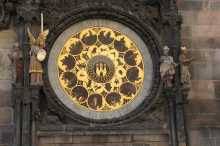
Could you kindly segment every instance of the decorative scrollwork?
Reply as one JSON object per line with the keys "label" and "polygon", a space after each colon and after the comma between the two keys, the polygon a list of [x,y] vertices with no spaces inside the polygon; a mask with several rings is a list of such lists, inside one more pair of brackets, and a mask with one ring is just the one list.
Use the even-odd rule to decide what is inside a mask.
{"label": "decorative scrollwork", "polygon": [[71,37],[65,44],[59,55],[58,59],[59,81],[65,92],[76,104],[88,109],[102,112],[107,111],[112,111],[120,108],[132,101],[137,95],[141,89],[144,77],[144,69],[143,60],[138,48],[136,46],[133,41],[126,36],[117,31],[104,27],[94,27],[85,29]]}

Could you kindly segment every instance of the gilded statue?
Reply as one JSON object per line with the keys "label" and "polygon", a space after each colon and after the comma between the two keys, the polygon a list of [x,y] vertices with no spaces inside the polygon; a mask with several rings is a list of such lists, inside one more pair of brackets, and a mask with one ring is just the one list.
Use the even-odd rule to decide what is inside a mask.
{"label": "gilded statue", "polygon": [[49,30],[44,30],[43,25],[43,15],[41,12],[41,31],[38,37],[39,38],[35,38],[33,34],[31,32],[29,27],[27,28],[27,32],[29,37],[30,47],[31,47],[30,52],[30,63],[29,68],[30,80],[30,84],[33,85],[41,85],[43,84],[43,80],[42,78],[43,74],[43,70],[41,62],[43,62],[45,59],[47,54],[45,50],[45,42],[47,37],[49,33]]}
{"label": "gilded statue", "polygon": [[187,48],[183,46],[182,48],[181,46],[181,53],[179,57],[180,64],[181,70],[181,81],[182,85],[189,85],[190,83],[191,75],[189,70],[189,66],[192,61],[192,57],[191,59],[188,55],[189,55],[189,52]]}
{"label": "gilded statue", "polygon": [[27,30],[29,38],[31,48],[30,51],[30,64],[29,68],[30,78],[30,84],[33,85],[42,85],[43,83],[42,77],[43,73],[42,65],[41,63],[46,57],[45,45],[45,41],[47,37],[48,33],[49,35],[49,30],[41,31],[37,39],[34,36],[31,32],[29,28],[27,28]]}
{"label": "gilded statue", "polygon": [[175,73],[175,68],[177,65],[174,61],[173,57],[171,56],[169,56],[169,52],[170,48],[169,49],[166,45],[163,49],[163,56],[161,56],[160,61],[161,62],[160,67],[160,75],[162,80],[163,80],[165,88],[171,88],[173,85],[172,81],[173,81]]}

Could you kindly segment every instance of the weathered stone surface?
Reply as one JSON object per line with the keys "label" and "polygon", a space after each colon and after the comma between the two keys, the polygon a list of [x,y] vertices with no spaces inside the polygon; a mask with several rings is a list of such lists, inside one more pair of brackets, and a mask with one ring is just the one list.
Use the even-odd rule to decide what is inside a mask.
{"label": "weathered stone surface", "polygon": [[[187,107],[188,113],[189,114],[197,113],[200,114],[220,114],[220,102],[219,100],[207,99],[192,99]],[[218,119],[220,119],[220,117],[215,117]]]}
{"label": "weathered stone surface", "polygon": [[186,144],[184,143],[179,143],[179,146],[186,146]]}
{"label": "weathered stone surface", "polygon": [[[169,146],[169,144],[167,143],[162,142],[155,144],[155,146]],[[150,146],[151,146],[151,145],[150,144]]]}
{"label": "weathered stone surface", "polygon": [[9,125],[13,123],[13,109],[10,107],[1,107],[0,110],[0,116],[1,114],[0,119],[0,125]]}
{"label": "weathered stone surface", "polygon": [[194,25],[192,28],[192,37],[196,38],[199,37],[199,38],[202,37],[218,37],[220,36],[220,32],[219,25]]}
{"label": "weathered stone surface", "polygon": [[219,36],[213,37],[215,36],[211,36],[207,37],[196,37],[188,38],[186,39],[191,39],[191,45],[190,49],[192,50],[199,49],[207,49],[205,50],[219,49],[220,47],[219,48],[220,44],[219,46],[220,43],[219,39],[220,37]]}
{"label": "weathered stone surface", "polygon": [[218,128],[210,128],[210,137],[218,139],[220,139],[220,129]]}
{"label": "weathered stone surface", "polygon": [[11,126],[0,126],[0,146],[7,146],[5,145],[10,146],[13,144],[13,127]]}
{"label": "weathered stone surface", "polygon": [[211,80],[192,80],[191,83],[191,90],[189,95],[188,98],[192,99],[196,99],[200,100],[205,99],[215,99],[215,97],[214,82]]}
{"label": "weathered stone surface", "polygon": [[40,136],[39,139],[39,146],[49,145],[50,146],[54,146],[52,145],[59,146],[90,146],[88,145],[97,146],[120,146],[149,146],[168,146],[168,135],[86,135],[82,136],[72,135],[74,136],[63,134],[59,134],[61,135]]}
{"label": "weathered stone surface", "polygon": [[169,141],[168,135],[134,135],[133,138],[134,141],[147,142],[165,142]]}
{"label": "weathered stone surface", "polygon": [[99,135],[95,135],[93,136],[73,136],[73,143],[114,143],[118,142],[116,143],[125,142],[131,142],[132,138],[131,135],[120,135],[122,136],[114,135],[108,136],[102,135],[104,136]]}
{"label": "weathered stone surface", "polygon": [[219,146],[220,144],[220,139],[218,138],[219,139],[215,139],[215,146]]}
{"label": "weathered stone surface", "polygon": [[181,37],[184,38],[191,38],[192,36],[192,27],[188,26],[184,26],[183,24],[181,31]]}
{"label": "weathered stone surface", "polygon": [[213,69],[213,80],[220,80],[220,68],[216,66],[220,65],[217,63],[213,63],[214,68]]}
{"label": "weathered stone surface", "polygon": [[152,143],[132,143],[134,144],[130,143],[97,143],[99,144],[95,143],[94,144],[90,145],[92,144],[58,144],[54,146],[167,146],[169,145],[159,144],[159,145]]}
{"label": "weathered stone surface", "polygon": [[73,139],[71,135],[69,136],[55,136],[54,139],[54,143],[64,143],[68,144],[69,143],[73,143]]}
{"label": "weathered stone surface", "polygon": [[11,91],[11,87],[12,81],[10,80],[0,80],[0,90],[5,91]]}
{"label": "weathered stone surface", "polygon": [[3,80],[11,80],[12,78],[12,70],[11,72],[12,68],[11,63],[9,59],[8,55],[10,52],[10,50],[6,50],[0,49],[0,79]]}
{"label": "weathered stone surface", "polygon": [[206,126],[210,127],[214,127],[219,125],[220,123],[220,104],[219,100],[207,99],[208,100],[203,99],[199,100],[201,99],[196,100],[195,99],[190,101],[189,105],[186,106],[187,117],[189,126],[188,128],[201,128]]}
{"label": "weathered stone surface", "polygon": [[192,54],[194,61],[193,60],[192,64],[195,63],[206,63],[204,62],[216,63],[214,64],[220,63],[220,59],[219,54],[220,56],[220,50],[218,49],[213,50],[209,49],[195,49],[197,50],[191,49],[193,50],[190,50],[191,55]]}
{"label": "weathered stone surface", "polygon": [[218,66],[218,63],[214,63],[210,62],[206,61],[208,62],[201,62],[197,63],[197,62],[192,63],[192,66],[191,64],[190,69],[193,81],[194,80],[220,80],[220,68],[216,67]]}
{"label": "weathered stone surface", "polygon": [[191,136],[190,140],[192,145],[195,146],[218,146],[218,144],[216,142],[217,138],[213,137],[211,133],[212,133],[213,129],[211,128],[208,128],[204,129],[192,130],[190,133],[190,138]]}
{"label": "weathered stone surface", "polygon": [[0,107],[12,106],[10,105],[12,105],[11,100],[11,91],[5,91],[0,89]]}
{"label": "weathered stone surface", "polygon": [[47,136],[43,137],[38,137],[39,141],[38,139],[39,144],[54,144],[55,142],[54,141],[54,137],[50,136]]}
{"label": "weathered stone surface", "polygon": [[201,10],[203,7],[203,1],[201,0],[196,1],[192,0],[182,0],[178,2],[179,6],[179,9],[182,10]]}
{"label": "weathered stone surface", "polygon": [[16,41],[16,34],[14,30],[12,29],[8,29],[10,30],[4,30],[0,32],[0,49],[9,50],[11,49],[13,45]]}
{"label": "weathered stone surface", "polygon": [[[57,144],[40,144],[37,146],[57,146]],[[70,146],[72,146],[71,144]]]}
{"label": "weathered stone surface", "polygon": [[198,25],[215,25],[220,24],[220,20],[219,11],[213,10],[214,9],[211,9],[207,10],[203,10],[199,11],[193,10],[181,10],[180,12],[184,19],[183,23],[183,27],[185,25],[189,26]]}
{"label": "weathered stone surface", "polygon": [[211,5],[210,7],[211,9],[219,11],[220,9],[220,2],[218,0],[214,0]]}
{"label": "weathered stone surface", "polygon": [[194,80],[212,80],[214,79],[213,70],[214,66],[213,66],[212,62],[202,62],[200,63],[192,63],[192,66],[191,64],[190,69],[193,81]]}
{"label": "weathered stone surface", "polygon": [[220,97],[220,81],[215,81],[214,84],[215,93],[215,97],[219,99]]}
{"label": "weathered stone surface", "polygon": [[1,134],[1,138],[0,143],[5,144],[9,144],[10,146],[13,142],[13,133],[11,132],[2,132]]}

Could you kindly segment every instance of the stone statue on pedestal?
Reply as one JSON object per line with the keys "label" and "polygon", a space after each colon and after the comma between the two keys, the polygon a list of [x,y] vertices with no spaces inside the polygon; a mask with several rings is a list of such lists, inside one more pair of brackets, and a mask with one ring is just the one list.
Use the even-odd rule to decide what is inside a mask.
{"label": "stone statue on pedestal", "polygon": [[12,66],[12,78],[15,83],[22,84],[23,78],[23,59],[22,50],[20,48],[18,43],[15,43],[13,46],[13,48],[10,54],[8,54],[9,59],[11,60]]}
{"label": "stone statue on pedestal", "polygon": [[181,53],[179,57],[180,64],[181,70],[181,84],[184,86],[188,86],[190,83],[191,75],[189,71],[189,66],[192,61],[192,58],[189,57],[188,50],[186,47],[181,47]]}
{"label": "stone statue on pedestal", "polygon": [[170,50],[166,45],[163,49],[163,56],[161,56],[160,61],[161,62],[160,67],[160,74],[161,78],[164,83],[164,87],[166,88],[170,88],[173,86],[173,82],[172,84],[174,78],[175,72],[175,68],[177,65],[174,61],[173,57],[171,56],[169,56],[169,50]]}

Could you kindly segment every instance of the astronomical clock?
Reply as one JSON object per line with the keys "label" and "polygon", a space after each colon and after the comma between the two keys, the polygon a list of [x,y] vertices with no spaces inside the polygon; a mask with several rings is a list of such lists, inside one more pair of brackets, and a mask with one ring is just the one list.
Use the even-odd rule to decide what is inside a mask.
{"label": "astronomical clock", "polygon": [[[132,16],[127,16],[115,20],[109,18],[115,16],[116,18],[121,15],[113,12],[110,14],[98,13],[97,18],[91,19],[85,19],[77,22],[70,18],[65,21],[69,21],[68,25],[60,31],[55,29],[53,35],[48,46],[49,53],[45,67],[46,77],[46,83],[51,88],[47,88],[47,93],[49,93],[49,98],[53,100],[55,105],[61,105],[60,113],[80,122],[101,124],[116,123],[133,119],[151,107],[152,104],[157,97],[160,89],[159,68],[159,52],[160,44],[155,31],[149,27],[142,26],[133,20]],[[90,14],[86,13],[81,15],[87,16]],[[131,20],[128,24],[126,20]]]}
{"label": "astronomical clock", "polygon": [[[66,145],[87,145],[98,146],[102,145],[147,146],[159,145],[163,144],[176,146],[178,142],[178,136],[181,136],[181,145],[184,140],[184,100],[180,88],[180,72],[179,65],[175,68],[176,74],[171,77],[173,87],[164,91],[163,82],[160,76],[160,59],[162,55],[162,48],[167,45],[170,49],[170,54],[165,54],[174,61],[178,62],[180,50],[180,29],[181,19],[178,15],[177,0],[49,0],[2,0],[0,4],[0,29],[5,29],[13,24],[17,35],[18,48],[22,55],[18,62],[13,62],[17,78],[12,86],[12,92],[14,112],[14,126],[12,126],[15,140],[13,144],[17,146]],[[16,22],[11,23],[10,19]],[[34,38],[39,35],[38,39]]]}

